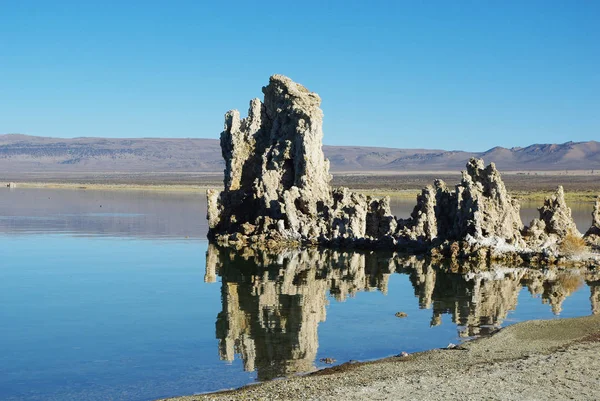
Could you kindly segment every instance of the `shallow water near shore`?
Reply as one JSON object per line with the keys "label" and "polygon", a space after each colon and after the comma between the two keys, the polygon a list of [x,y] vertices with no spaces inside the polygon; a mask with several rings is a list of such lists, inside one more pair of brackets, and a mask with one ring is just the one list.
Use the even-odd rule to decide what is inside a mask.
{"label": "shallow water near shore", "polygon": [[[600,310],[600,279],[585,272],[538,272],[515,266],[502,266],[494,273],[467,274],[416,259],[391,259],[388,254],[328,251],[293,253],[277,256],[241,255],[210,246],[206,240],[206,203],[202,194],[30,189],[1,190],[0,195],[0,248],[3,258],[0,268],[0,320],[0,400],[144,400],[230,388],[283,375],[308,372],[334,363],[370,359],[446,346],[518,321],[542,318],[584,316]],[[591,204],[571,205],[580,230],[585,231],[590,222]],[[408,217],[415,202],[394,200],[392,206],[398,217]],[[524,223],[537,216],[534,204],[521,209]],[[407,318],[397,318],[395,312],[406,312]]]}

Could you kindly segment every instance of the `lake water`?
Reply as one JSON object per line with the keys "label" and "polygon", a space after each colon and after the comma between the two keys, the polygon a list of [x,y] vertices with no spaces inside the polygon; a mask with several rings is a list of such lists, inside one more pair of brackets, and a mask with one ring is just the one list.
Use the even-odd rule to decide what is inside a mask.
{"label": "lake water", "polygon": [[[107,191],[26,189],[0,190],[0,300],[0,400],[144,400],[230,388],[270,378],[307,372],[327,366],[321,359],[334,358],[338,364],[351,360],[365,360],[445,346],[526,319],[581,316],[600,311],[600,278],[584,271],[544,272],[499,265],[493,273],[464,273],[465,266],[437,266],[416,258],[401,259],[385,253],[306,251],[273,255],[231,252],[207,244],[206,203],[202,194]],[[581,231],[590,224],[591,203],[574,206],[574,215]],[[408,216],[415,202],[395,201],[393,207],[398,216]],[[524,207],[523,216],[535,216],[535,209]],[[406,318],[394,317],[400,311],[408,314]]]}

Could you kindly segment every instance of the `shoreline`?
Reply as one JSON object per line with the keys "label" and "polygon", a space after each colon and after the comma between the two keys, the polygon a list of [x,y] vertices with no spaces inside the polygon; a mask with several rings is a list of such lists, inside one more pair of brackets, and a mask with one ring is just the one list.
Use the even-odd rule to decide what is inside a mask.
{"label": "shoreline", "polygon": [[182,184],[137,184],[115,183],[87,183],[65,182],[60,183],[50,182],[16,182],[16,188],[35,189],[60,189],[71,190],[126,191],[147,191],[170,192],[197,192],[202,193],[209,189],[215,189],[216,187],[208,185]]}
{"label": "shoreline", "polygon": [[[55,189],[80,190],[141,191],[174,192],[192,192],[205,193],[208,189],[223,190],[219,186],[207,184],[177,183],[144,184],[134,183],[106,183],[62,182],[46,182],[42,181],[28,182],[22,182],[16,181],[16,188],[38,189],[36,188]],[[350,183],[344,184],[352,191],[365,195],[381,197],[388,196],[393,199],[415,199],[422,191],[414,189],[389,189],[353,187]],[[554,191],[538,190],[527,191],[519,190],[512,191],[508,190],[509,194],[518,200],[523,201],[543,201],[545,197],[551,196]],[[570,202],[593,203],[598,195],[598,193],[591,191],[569,191],[565,190],[565,199]],[[5,188],[7,183],[2,183]]]}
{"label": "shoreline", "polygon": [[597,399],[600,394],[600,357],[600,314],[587,317],[528,321],[515,324],[502,329],[491,335],[465,342],[455,348],[435,349],[404,356],[391,357],[368,362],[346,363],[317,371],[311,374],[252,384],[236,389],[196,395],[167,398],[158,401],[238,400],[284,399],[295,400],[318,399],[328,400],[351,399],[427,399],[434,400],[457,399]]}

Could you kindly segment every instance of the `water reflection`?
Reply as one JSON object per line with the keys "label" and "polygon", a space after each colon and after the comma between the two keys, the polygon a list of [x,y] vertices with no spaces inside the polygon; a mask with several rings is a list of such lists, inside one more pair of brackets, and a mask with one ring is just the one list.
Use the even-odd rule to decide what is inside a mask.
{"label": "water reflection", "polygon": [[437,266],[421,261],[417,263],[412,263],[409,272],[421,308],[432,309],[432,327],[441,324],[443,314],[450,314],[453,322],[459,327],[459,336],[468,337],[487,334],[499,328],[509,312],[516,309],[519,295],[523,287],[526,287],[531,295],[540,296],[543,303],[551,305],[554,314],[560,314],[564,300],[583,284],[581,272],[568,272],[542,271],[524,268],[508,268],[501,266],[492,266],[490,270],[460,274],[449,272]]}
{"label": "water reflection", "polygon": [[590,289],[590,300],[591,304],[592,314],[597,315],[595,314],[600,314],[600,279],[597,277],[595,277],[589,281],[586,281]]}
{"label": "water reflection", "polygon": [[432,309],[430,326],[441,325],[443,315],[449,315],[461,337],[471,337],[488,333],[500,327],[510,312],[517,307],[519,295],[523,288],[552,308],[553,313],[560,314],[564,300],[585,283],[590,286],[591,294],[590,300],[593,313],[600,313],[600,274],[583,270],[561,271],[543,271],[524,268],[508,268],[503,266],[439,265],[418,257],[401,257],[388,253],[341,252],[333,250],[309,250],[289,251],[275,255],[247,250],[241,253],[208,245],[205,281],[215,281],[217,276],[221,277],[222,310],[217,317],[216,329],[221,360],[233,361],[236,354],[243,360],[245,371],[257,370],[258,381],[315,370],[318,343],[318,325],[326,320],[326,308],[330,297],[340,302],[362,291],[375,291],[387,292],[389,277],[394,273],[408,275],[421,309]]}
{"label": "water reflection", "polygon": [[85,236],[109,236],[147,238],[205,238],[208,228],[206,220],[206,201],[204,193],[133,191],[120,191],[18,188],[9,190],[0,190],[0,233],[11,234],[44,233],[62,233]]}
{"label": "water reflection", "polygon": [[244,255],[210,245],[207,254],[207,280],[214,280],[217,274],[222,278],[222,297],[223,309],[217,318],[217,333],[220,355],[223,360],[232,361],[236,352],[244,360],[244,368],[249,371],[256,369],[259,381],[299,372],[313,371],[318,345],[317,327],[319,323],[325,321],[326,315],[327,293],[341,301],[359,291],[375,289],[387,291],[387,277],[396,269],[393,264],[385,265],[392,259],[386,258],[379,260],[362,253],[320,252],[314,251],[288,252],[274,256],[266,253],[251,255]]}

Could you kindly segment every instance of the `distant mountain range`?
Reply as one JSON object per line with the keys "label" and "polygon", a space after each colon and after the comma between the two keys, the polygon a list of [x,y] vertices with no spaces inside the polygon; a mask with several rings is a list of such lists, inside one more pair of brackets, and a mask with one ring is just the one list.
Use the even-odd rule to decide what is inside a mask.
{"label": "distant mountain range", "polygon": [[[161,138],[78,138],[68,139],[30,136],[17,134],[0,135],[0,172],[70,172],[221,172],[224,166],[219,143],[217,139]],[[447,151],[443,150],[385,148],[354,146],[324,146],[324,152],[331,162],[331,172],[354,172],[377,171],[381,172],[422,171],[458,171],[464,168],[466,161],[471,157],[482,157],[486,162],[495,162],[501,171],[600,170],[600,141],[570,142],[562,144],[536,144],[522,148],[508,148],[496,147],[484,152]]]}

